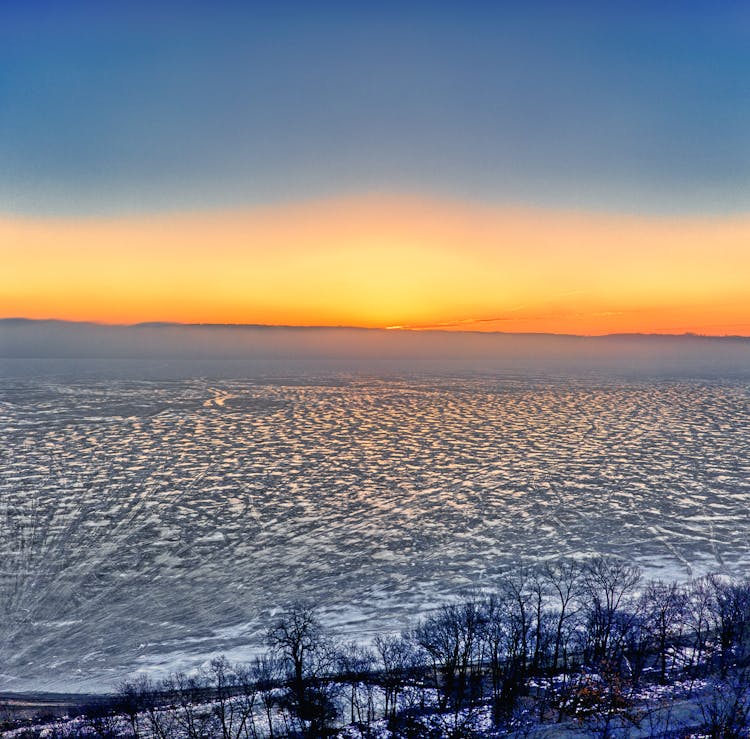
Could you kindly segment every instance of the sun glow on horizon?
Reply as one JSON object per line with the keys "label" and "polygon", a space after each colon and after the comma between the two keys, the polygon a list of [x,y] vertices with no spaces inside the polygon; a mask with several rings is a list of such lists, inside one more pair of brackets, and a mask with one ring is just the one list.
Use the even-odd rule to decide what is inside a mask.
{"label": "sun glow on horizon", "polygon": [[244,211],[106,219],[42,219],[0,218],[3,270],[0,280],[0,315],[121,323],[152,321],[350,326],[416,330],[430,329],[593,334],[624,332],[750,334],[750,217],[702,218],[655,218],[488,206],[406,197],[364,197],[248,209]]}

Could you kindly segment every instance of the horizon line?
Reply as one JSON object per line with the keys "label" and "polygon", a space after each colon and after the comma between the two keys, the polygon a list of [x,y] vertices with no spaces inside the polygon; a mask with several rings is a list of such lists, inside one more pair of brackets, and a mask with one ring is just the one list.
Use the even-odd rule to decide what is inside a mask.
{"label": "horizon line", "polygon": [[591,339],[637,337],[672,338],[727,339],[739,339],[750,340],[750,334],[711,334],[686,331],[680,333],[670,332],[615,332],[599,334],[585,334],[527,331],[523,332],[487,330],[451,329],[439,326],[411,327],[407,325],[383,326],[362,326],[342,324],[280,324],[159,321],[159,320],[124,323],[89,320],[76,320],[50,317],[46,318],[30,318],[22,316],[0,316],[0,323],[60,323],[69,325],[94,326],[105,328],[217,328],[315,330],[351,330],[367,332],[408,333],[439,333],[449,335],[515,336],[534,337],[549,337]]}

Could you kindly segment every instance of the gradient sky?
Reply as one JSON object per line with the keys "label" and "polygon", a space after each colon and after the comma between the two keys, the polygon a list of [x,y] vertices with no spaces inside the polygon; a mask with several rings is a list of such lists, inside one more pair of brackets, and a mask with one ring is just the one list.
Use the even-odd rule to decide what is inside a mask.
{"label": "gradient sky", "polygon": [[0,3],[0,248],[6,267],[0,279],[0,314],[116,321],[161,320],[426,326],[603,333],[616,330],[750,334],[750,88],[750,7],[745,3],[350,3],[146,3],[31,2]]}

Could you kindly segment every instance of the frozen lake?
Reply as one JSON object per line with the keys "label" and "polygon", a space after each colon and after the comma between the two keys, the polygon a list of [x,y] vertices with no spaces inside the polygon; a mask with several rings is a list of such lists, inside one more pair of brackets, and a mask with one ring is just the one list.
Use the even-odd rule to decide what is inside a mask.
{"label": "frozen lake", "polygon": [[114,372],[26,371],[21,363],[6,366],[0,397],[0,688],[91,689],[106,687],[133,670],[194,666],[217,651],[244,658],[260,645],[270,612],[298,597],[321,605],[326,620],[343,634],[358,637],[407,625],[420,611],[473,586],[487,586],[514,563],[563,554],[614,553],[639,562],[650,575],[683,578],[713,570],[738,572],[750,564],[750,379],[617,377],[605,374],[528,376],[515,372],[377,371],[240,369],[212,375],[165,369],[144,377],[125,366]]}

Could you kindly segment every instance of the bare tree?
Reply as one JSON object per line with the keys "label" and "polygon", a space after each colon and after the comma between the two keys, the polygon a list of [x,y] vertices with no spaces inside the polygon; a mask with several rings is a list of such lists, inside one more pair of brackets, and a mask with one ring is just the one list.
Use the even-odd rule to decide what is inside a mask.
{"label": "bare tree", "polygon": [[304,731],[312,736],[323,735],[335,714],[335,706],[331,694],[335,687],[330,680],[326,682],[334,663],[334,651],[326,639],[320,622],[313,608],[295,604],[279,618],[269,630],[267,636],[268,643],[272,650],[286,665],[289,675],[290,689],[288,694],[289,706],[300,721]]}
{"label": "bare tree", "polygon": [[457,711],[464,706],[467,699],[471,702],[473,692],[476,686],[474,681],[475,669],[480,661],[481,636],[483,614],[479,604],[474,598],[461,603],[443,606],[437,614],[426,619],[415,629],[415,639],[428,655],[433,666],[436,686],[440,694],[439,707],[442,711],[450,704]]}
{"label": "bare tree", "polygon": [[123,734],[123,716],[116,710],[115,703],[105,700],[98,700],[82,706],[78,710],[82,718],[82,725],[67,728],[73,731],[63,731],[67,737],[72,733],[82,737],[89,737],[93,739],[115,739]]}
{"label": "bare tree", "polygon": [[596,557],[586,563],[583,580],[589,640],[590,656],[596,663],[606,659],[610,665],[621,657],[621,645],[620,638],[624,635],[626,623],[621,619],[623,606],[641,579],[640,568],[616,558]]}
{"label": "bare tree", "polygon": [[583,567],[578,561],[569,559],[560,559],[545,562],[542,569],[542,576],[546,579],[554,607],[554,638],[551,662],[552,669],[556,671],[561,665],[564,673],[567,668],[568,644],[570,633],[569,624],[580,612],[579,598],[583,591]]}
{"label": "bare tree", "polygon": [[[198,676],[190,676],[179,671],[167,678],[161,685],[162,692],[167,695],[170,706],[169,717],[177,726],[177,730],[190,739],[201,739],[210,734],[210,727],[212,719],[211,712],[205,703],[208,693],[207,686],[202,678]],[[167,729],[166,736],[173,736],[176,729]]]}
{"label": "bare tree", "polygon": [[[502,684],[499,699],[496,703],[496,714],[498,718],[512,710],[518,698],[526,692],[526,681],[529,674],[529,657],[535,638],[533,630],[539,595],[533,592],[538,582],[534,572],[526,566],[522,566],[513,572],[505,575],[500,582],[494,598],[490,597],[490,607],[493,613],[494,624],[490,629],[494,632],[492,640],[501,639],[502,659],[501,666]],[[494,651],[494,645],[490,644],[490,651]],[[497,682],[493,677],[493,685]]]}
{"label": "bare tree", "polygon": [[519,672],[521,676],[525,678],[529,653],[529,644],[532,621],[532,594],[531,590],[533,574],[527,566],[521,566],[516,570],[504,576],[498,587],[499,601],[504,607],[503,615],[507,622],[508,628],[507,633],[509,638],[506,644],[506,653],[509,660]]}
{"label": "bare tree", "polygon": [[384,693],[384,718],[395,718],[399,706],[399,698],[404,688],[420,661],[412,641],[403,636],[385,635],[380,635],[373,641],[379,664],[380,678]]}
{"label": "bare tree", "polygon": [[146,711],[145,696],[152,684],[147,676],[143,675],[134,680],[121,682],[117,687],[116,709],[127,718],[134,739],[140,739],[141,735],[139,715]]}
{"label": "bare tree", "polygon": [[708,642],[713,623],[714,603],[714,593],[710,579],[702,578],[691,582],[688,588],[685,606],[685,617],[692,648],[686,665],[691,677],[695,678],[705,670],[705,657],[708,651]]}
{"label": "bare tree", "polygon": [[667,663],[670,651],[675,645],[683,630],[686,599],[684,591],[675,583],[667,584],[661,581],[654,581],[648,585],[641,598],[641,608],[643,615],[644,625],[649,637],[649,641],[655,650],[658,662],[660,683],[665,683],[667,676]]}
{"label": "bare tree", "polygon": [[704,724],[702,728],[703,735],[715,739],[739,739],[747,736],[748,725],[750,718],[750,676],[747,671],[743,670],[724,679],[714,683],[710,690],[699,700],[699,704]]}
{"label": "bare tree", "polygon": [[504,679],[507,632],[505,620],[505,608],[496,594],[492,594],[483,602],[484,616],[483,620],[482,637],[485,657],[489,667],[491,692],[490,696],[494,722],[498,724],[502,718],[501,703],[501,696]]}
{"label": "bare tree", "polygon": [[372,677],[371,673],[376,660],[374,653],[353,641],[349,641],[339,646],[336,651],[336,659],[337,679],[346,686],[348,694],[349,713],[350,723],[357,723],[369,726],[374,719],[374,701],[372,693]]}
{"label": "bare tree", "polygon": [[745,657],[748,636],[750,636],[750,584],[746,582],[728,582],[716,576],[709,576],[708,580],[713,591],[714,627],[718,635],[720,651],[720,667],[724,675],[733,661],[742,661]]}
{"label": "bare tree", "polygon": [[168,739],[169,728],[167,718],[163,709],[164,699],[161,685],[157,685],[147,675],[140,675],[136,679],[122,683],[118,689],[119,709],[128,719],[135,739],[140,739],[141,736],[151,736],[157,739]]}
{"label": "bare tree", "polygon": [[210,697],[215,726],[212,729],[212,735],[224,739],[240,739],[257,736],[254,717],[258,690],[247,668],[240,665],[231,665],[224,656],[212,659],[203,674],[203,681],[210,690]]}
{"label": "bare tree", "polygon": [[265,655],[254,660],[250,667],[250,674],[255,686],[267,722],[269,739],[275,739],[275,727],[274,714],[278,706],[278,692],[285,675],[283,663],[276,657],[269,655]]}

